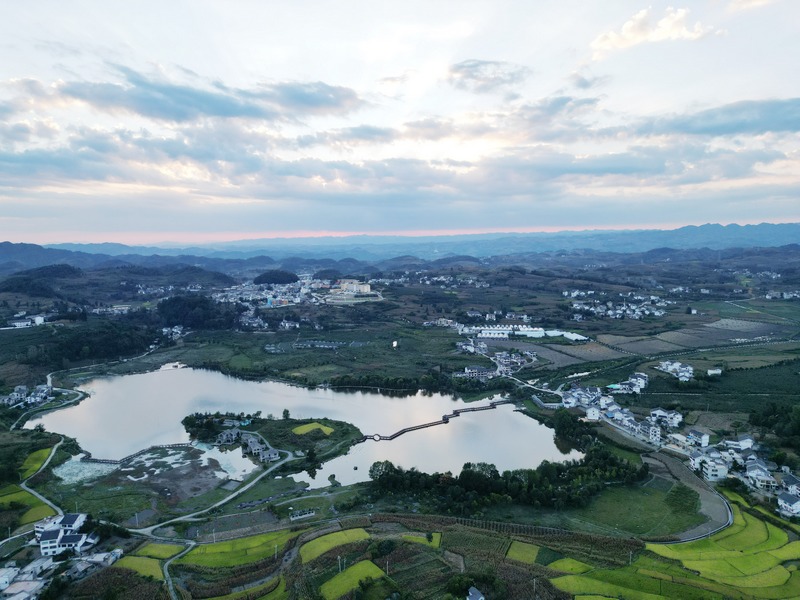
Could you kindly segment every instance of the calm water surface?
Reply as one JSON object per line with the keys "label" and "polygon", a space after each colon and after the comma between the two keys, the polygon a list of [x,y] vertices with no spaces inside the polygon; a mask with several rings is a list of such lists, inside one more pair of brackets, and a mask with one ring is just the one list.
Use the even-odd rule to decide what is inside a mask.
{"label": "calm water surface", "polygon": [[[29,429],[42,422],[46,429],[73,437],[96,458],[118,459],[152,445],[186,442],[190,439],[180,423],[186,415],[196,412],[271,413],[279,419],[286,408],[294,418],[329,418],[353,423],[365,434],[390,434],[405,427],[440,419],[442,415],[467,405],[463,401],[439,394],[396,398],[374,393],[348,393],[300,388],[276,382],[254,382],[239,380],[215,372],[190,369],[169,369],[149,373],[92,380],[80,388],[91,396],[78,405],[44,415],[25,424]],[[514,411],[510,404],[491,411],[464,414],[445,425],[414,431],[389,442],[368,441],[352,448],[349,454],[326,463],[313,481],[306,475],[294,477],[317,487],[328,485],[327,477],[332,473],[340,483],[347,484],[368,479],[368,467],[377,460],[388,460],[405,468],[415,467],[423,471],[459,472],[465,462],[492,462],[501,470],[534,467],[544,460],[559,461],[580,457],[579,453],[563,454],[555,447],[552,430]]]}

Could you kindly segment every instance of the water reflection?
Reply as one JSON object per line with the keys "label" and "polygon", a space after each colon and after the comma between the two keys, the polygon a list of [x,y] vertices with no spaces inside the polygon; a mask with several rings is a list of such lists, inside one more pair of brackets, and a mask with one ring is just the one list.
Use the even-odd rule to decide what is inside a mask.
{"label": "water reflection", "polygon": [[[417,394],[403,398],[371,393],[344,393],[327,390],[311,390],[274,382],[249,382],[208,371],[189,369],[171,369],[142,374],[92,380],[80,388],[92,395],[79,405],[44,415],[25,424],[29,429],[41,422],[48,431],[55,431],[76,438],[83,448],[98,458],[118,459],[152,445],[186,442],[190,439],[180,423],[183,417],[194,412],[271,413],[279,418],[285,408],[296,418],[326,417],[353,423],[364,433],[388,435],[408,426],[437,420],[452,410],[466,406],[462,401],[439,394]],[[532,419],[514,412],[510,404],[494,410],[464,414],[451,420],[449,424],[411,432],[389,442],[367,442],[354,447],[349,454],[327,463],[318,472],[314,481],[305,477],[314,487],[325,486],[331,473],[343,484],[367,480],[369,467],[375,460],[389,460],[405,468],[458,473],[465,462],[492,462],[499,470],[535,467],[543,460],[558,461],[581,456],[570,449],[560,450],[554,443],[552,431]]]}

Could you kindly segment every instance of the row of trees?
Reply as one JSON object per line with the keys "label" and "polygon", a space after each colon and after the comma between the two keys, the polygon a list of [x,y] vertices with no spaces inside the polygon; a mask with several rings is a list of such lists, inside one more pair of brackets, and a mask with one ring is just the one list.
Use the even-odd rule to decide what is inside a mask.
{"label": "row of trees", "polygon": [[427,474],[413,469],[405,470],[388,461],[375,462],[370,469],[371,491],[377,498],[394,493],[424,494],[433,504],[436,510],[451,514],[471,515],[490,505],[506,502],[515,502],[534,506],[560,509],[585,506],[610,483],[630,484],[645,478],[648,472],[647,464],[637,467],[618,457],[601,444],[594,444],[581,460],[558,463],[544,461],[537,468],[498,472],[494,465],[485,463],[466,463],[457,478],[449,473]]}

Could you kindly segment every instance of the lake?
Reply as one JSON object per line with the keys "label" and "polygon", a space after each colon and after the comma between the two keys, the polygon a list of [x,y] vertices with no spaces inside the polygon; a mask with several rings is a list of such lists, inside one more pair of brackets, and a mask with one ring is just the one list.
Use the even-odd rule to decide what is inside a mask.
{"label": "lake", "polygon": [[[401,398],[366,392],[346,393],[323,389],[308,389],[275,382],[255,382],[236,379],[216,372],[182,368],[91,380],[79,388],[91,395],[78,405],[45,414],[28,422],[26,429],[41,423],[48,430],[73,437],[96,458],[118,459],[153,445],[188,442],[189,438],[180,421],[187,415],[196,412],[271,413],[278,419],[287,408],[293,418],[329,418],[353,423],[365,434],[389,435],[405,427],[437,420],[444,414],[469,405],[450,396],[418,394]],[[504,405],[492,410],[463,414],[448,424],[410,432],[391,441],[368,441],[353,447],[348,454],[326,463],[313,481],[306,473],[293,478],[310,483],[312,488],[327,486],[330,473],[345,485],[368,479],[368,469],[374,461],[389,460],[406,469],[414,467],[422,471],[459,472],[465,462],[486,462],[495,464],[499,470],[535,467],[544,460],[557,461],[580,458],[579,452],[564,454],[555,446],[552,430],[532,419],[514,411],[512,405]],[[488,399],[468,406],[489,404]]]}

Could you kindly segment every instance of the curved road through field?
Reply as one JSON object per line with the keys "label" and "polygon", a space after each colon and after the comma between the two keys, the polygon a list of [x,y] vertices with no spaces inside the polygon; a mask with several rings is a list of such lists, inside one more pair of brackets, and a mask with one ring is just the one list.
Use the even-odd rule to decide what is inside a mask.
{"label": "curved road through field", "polygon": [[54,510],[55,510],[58,515],[63,515],[64,513],[62,509],[58,506],[36,491],[27,486],[27,482],[48,467],[49,464],[64,441],[62,436],[59,441],[53,446],[49,455],[40,468],[30,477],[20,483],[20,488],[31,494]]}

